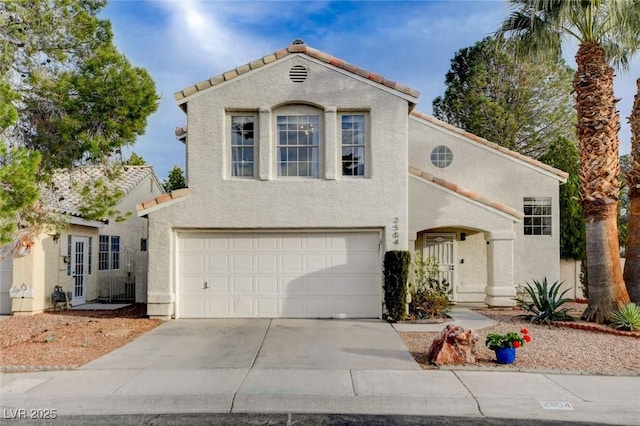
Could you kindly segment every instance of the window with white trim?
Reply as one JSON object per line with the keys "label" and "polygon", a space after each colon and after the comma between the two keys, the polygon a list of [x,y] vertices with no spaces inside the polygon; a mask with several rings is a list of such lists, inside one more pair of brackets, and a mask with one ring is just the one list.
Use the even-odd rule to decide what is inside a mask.
{"label": "window with white trim", "polygon": [[99,235],[99,249],[98,256],[99,270],[115,270],[120,268],[120,236]]}
{"label": "window with white trim", "polygon": [[342,130],[341,134],[342,144],[342,176],[365,176],[365,116],[361,114],[346,114],[341,116]]}
{"label": "window with white trim", "polygon": [[255,116],[251,115],[233,115],[231,118],[231,176],[236,177],[254,177],[255,163],[255,134],[254,130],[255,124]]}
{"label": "window with white trim", "polygon": [[277,116],[277,142],[278,176],[319,177],[319,116],[315,115],[284,115],[282,116]]}
{"label": "window with white trim", "polygon": [[552,223],[552,212],[551,197],[524,197],[524,204],[523,208],[525,216],[523,221],[524,225],[524,235],[551,235]]}
{"label": "window with white trim", "polygon": [[443,145],[439,145],[434,148],[431,153],[430,158],[431,162],[435,167],[440,168],[446,168],[450,166],[453,160],[453,154],[451,150],[447,146]]}

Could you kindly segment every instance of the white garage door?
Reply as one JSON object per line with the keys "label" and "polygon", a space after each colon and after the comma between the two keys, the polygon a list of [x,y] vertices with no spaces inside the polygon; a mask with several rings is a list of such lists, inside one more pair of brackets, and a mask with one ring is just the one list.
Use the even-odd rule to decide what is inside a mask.
{"label": "white garage door", "polygon": [[6,256],[4,260],[0,260],[0,314],[7,315],[5,314],[10,314],[11,309],[10,290],[12,286],[13,262],[12,256],[10,254]]}
{"label": "white garage door", "polygon": [[183,318],[232,317],[295,317],[318,318],[345,317],[352,318],[379,318],[381,309],[381,268],[379,250],[379,232],[343,232],[309,233],[180,233],[178,239],[178,316]]}

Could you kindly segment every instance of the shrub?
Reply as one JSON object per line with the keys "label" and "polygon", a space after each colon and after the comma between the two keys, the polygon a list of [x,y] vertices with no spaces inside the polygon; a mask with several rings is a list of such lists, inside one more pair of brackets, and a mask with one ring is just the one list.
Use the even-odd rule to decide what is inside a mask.
{"label": "shrub", "polygon": [[530,313],[521,316],[535,323],[544,323],[549,324],[553,321],[569,321],[575,319],[568,314],[568,308],[561,308],[562,305],[572,300],[571,299],[562,297],[567,293],[568,289],[557,295],[563,282],[557,281],[549,287],[546,277],[541,282],[533,279],[533,285],[525,282],[524,289],[528,298],[521,297],[515,299],[520,307]]}
{"label": "shrub", "polygon": [[413,262],[414,277],[414,281],[411,293],[410,313],[418,319],[431,318],[442,318],[446,317],[446,313],[451,309],[451,303],[448,296],[451,294],[450,284],[445,280],[439,281],[438,276],[439,266],[437,258],[431,257],[424,259],[418,253]]}
{"label": "shrub", "polygon": [[391,321],[399,321],[405,319],[405,308],[407,296],[407,283],[409,271],[410,259],[411,257],[409,251],[399,251],[389,251],[385,253],[384,262],[384,296],[387,313],[387,319]]}
{"label": "shrub", "polygon": [[612,325],[617,329],[632,331],[636,330],[640,330],[640,307],[634,303],[629,303],[619,308],[616,312],[614,312],[611,316]]}

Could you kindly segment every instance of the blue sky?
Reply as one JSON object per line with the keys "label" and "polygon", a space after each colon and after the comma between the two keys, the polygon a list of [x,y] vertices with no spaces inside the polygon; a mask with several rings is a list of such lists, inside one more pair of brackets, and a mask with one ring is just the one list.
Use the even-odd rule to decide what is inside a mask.
{"label": "blue sky", "polygon": [[[184,88],[286,47],[298,37],[308,45],[417,90],[421,93],[417,110],[431,115],[433,99],[445,93],[444,79],[452,58],[459,49],[470,46],[495,31],[508,13],[508,3],[498,0],[346,1],[297,1],[111,0],[100,16],[111,20],[117,46],[135,65],[147,68],[155,81],[161,97],[159,110],[149,118],[147,130],[132,149],[154,167],[160,179],[165,179],[174,164],[184,169],[185,156],[184,145],[175,139],[174,128],[186,125],[186,116],[176,105],[173,94]],[[620,138],[622,155],[630,152],[630,132],[627,121],[636,91],[634,82],[640,75],[640,61],[637,57],[628,72],[617,71],[615,86],[622,127]],[[569,65],[576,67],[570,47],[565,54]]]}

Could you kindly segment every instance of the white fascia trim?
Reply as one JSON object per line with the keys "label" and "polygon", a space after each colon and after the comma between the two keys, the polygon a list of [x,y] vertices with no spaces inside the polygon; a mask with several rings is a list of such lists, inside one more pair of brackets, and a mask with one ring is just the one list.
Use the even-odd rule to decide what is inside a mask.
{"label": "white fascia trim", "polygon": [[105,223],[102,221],[93,220],[89,220],[81,218],[75,216],[71,216],[69,223],[74,225],[78,225],[90,227],[101,228],[105,226]]}

